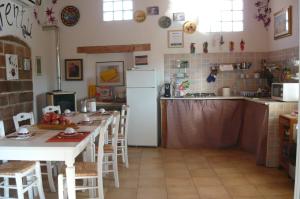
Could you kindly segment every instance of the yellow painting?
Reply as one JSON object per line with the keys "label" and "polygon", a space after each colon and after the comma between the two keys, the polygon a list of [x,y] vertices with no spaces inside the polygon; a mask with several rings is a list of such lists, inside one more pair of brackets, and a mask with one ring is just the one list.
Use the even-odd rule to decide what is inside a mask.
{"label": "yellow painting", "polygon": [[96,63],[97,83],[98,86],[105,85],[123,85],[124,83],[124,62],[120,61],[118,62],[98,62]]}

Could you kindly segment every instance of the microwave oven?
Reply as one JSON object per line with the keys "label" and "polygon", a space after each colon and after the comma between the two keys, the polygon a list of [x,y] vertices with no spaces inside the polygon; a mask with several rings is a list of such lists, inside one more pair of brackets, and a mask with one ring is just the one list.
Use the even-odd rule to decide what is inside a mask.
{"label": "microwave oven", "polygon": [[299,83],[273,83],[271,89],[272,99],[283,101],[298,101],[299,99]]}

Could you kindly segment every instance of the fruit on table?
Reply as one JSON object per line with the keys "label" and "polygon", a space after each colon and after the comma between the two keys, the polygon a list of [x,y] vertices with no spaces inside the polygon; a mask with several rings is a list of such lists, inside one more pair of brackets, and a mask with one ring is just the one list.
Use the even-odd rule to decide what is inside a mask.
{"label": "fruit on table", "polygon": [[45,124],[60,125],[70,125],[71,123],[71,121],[67,119],[67,118],[62,115],[57,114],[53,112],[49,113],[47,113],[43,115],[41,120],[41,124]]}

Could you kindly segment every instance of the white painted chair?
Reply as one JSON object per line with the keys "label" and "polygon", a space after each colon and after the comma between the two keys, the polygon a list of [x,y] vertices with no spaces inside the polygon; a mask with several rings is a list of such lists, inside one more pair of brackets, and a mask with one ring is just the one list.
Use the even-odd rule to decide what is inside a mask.
{"label": "white painted chair", "polygon": [[[47,175],[48,179],[48,181],[51,192],[56,192],[55,183],[54,184],[53,173],[53,169],[55,174],[57,168],[56,168],[55,164],[53,164],[49,161],[45,162],[47,163],[41,163],[39,164],[43,167],[46,167],[47,172],[46,173],[42,173],[42,175]],[[19,123],[23,121],[30,120],[30,125],[33,125],[34,123],[34,117],[32,112],[28,113],[20,113],[15,116],[13,116],[13,119],[16,131],[20,126]]]}
{"label": "white painted chair", "polygon": [[61,114],[61,109],[59,105],[55,106],[48,106],[43,108],[42,110],[43,114],[51,112],[56,112],[57,114]]}
{"label": "white painted chair", "polygon": [[[0,198],[7,198],[12,199],[9,195],[9,189],[13,189],[17,190],[17,198],[20,199],[24,199],[24,193],[28,192],[29,199],[33,199],[33,187],[37,187],[40,199],[45,199],[45,197],[43,189],[41,173],[40,168],[40,164],[37,160],[37,162],[15,161],[13,162],[7,162],[3,164],[0,165],[0,178],[4,178],[4,180],[4,181],[0,183],[0,188],[5,190],[4,191],[3,196],[0,196]],[[6,179],[15,179],[16,185],[11,185],[9,184],[9,180],[5,180]],[[26,180],[22,179],[26,178]]]}
{"label": "white painted chair", "polygon": [[[80,191],[81,189],[81,191],[89,189],[97,189],[98,191],[98,198],[104,198],[103,193],[103,182],[102,175],[98,175],[103,173],[102,172],[103,156],[104,134],[107,130],[109,125],[109,121],[107,120],[103,120],[101,124],[101,125],[97,150],[97,155],[98,157],[96,162],[76,162],[75,165],[75,181],[81,179],[81,180],[96,179],[97,181],[97,185],[95,186],[88,186],[84,184],[84,185],[75,187],[75,190]],[[67,197],[66,195],[67,191],[66,180],[65,174],[59,174],[58,177],[58,193],[59,199],[62,199]],[[100,178],[97,176],[101,176]]]}
{"label": "white painted chair", "polygon": [[20,126],[20,124],[18,123],[28,120],[30,120],[30,125],[32,125],[36,122],[34,122],[34,117],[33,112],[27,113],[23,112],[25,113],[20,113],[14,116],[13,117],[14,125],[16,130],[18,130]]}
{"label": "white painted chair", "polygon": [[123,105],[122,108],[121,112],[120,125],[118,137],[117,143],[118,143],[117,149],[118,147],[118,156],[121,156],[122,158],[123,163],[125,163],[125,167],[127,168],[129,167],[128,158],[128,144],[127,140],[128,130],[129,117],[130,113],[130,109],[129,105]]}
{"label": "white painted chair", "polygon": [[105,144],[104,147],[104,154],[103,169],[103,173],[105,174],[109,173],[113,173],[114,177],[115,185],[116,188],[119,188],[119,184],[118,167],[118,159],[117,161],[118,151],[117,144],[118,138],[118,134],[120,119],[120,113],[116,111],[113,114],[113,120],[111,125],[111,129],[112,137],[111,144]]}
{"label": "white painted chair", "polygon": [[[32,187],[37,187],[39,195],[41,199],[45,198],[43,189],[42,184],[42,180],[40,170],[39,162],[29,162],[19,161],[9,162],[3,161],[3,164],[0,164],[0,178],[4,178],[2,182],[0,182],[0,186],[3,190],[3,196],[0,196],[0,198],[10,198],[9,193],[9,189],[16,189],[17,193],[18,199],[24,199],[24,193],[28,191],[28,195],[30,199],[34,198],[33,197]],[[0,139],[6,136],[5,134],[3,121],[0,121]],[[14,178],[16,182],[16,185],[9,185],[9,178]],[[23,185],[23,178],[27,177],[25,182],[27,183]]]}
{"label": "white painted chair", "polygon": [[0,120],[0,139],[4,137],[5,137],[5,135],[4,124],[2,120]]}

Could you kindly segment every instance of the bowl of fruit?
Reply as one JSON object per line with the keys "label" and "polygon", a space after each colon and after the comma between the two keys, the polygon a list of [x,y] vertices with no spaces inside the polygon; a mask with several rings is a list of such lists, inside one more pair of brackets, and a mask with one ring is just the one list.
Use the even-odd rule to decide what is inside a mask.
{"label": "bowl of fruit", "polygon": [[68,119],[65,116],[51,112],[52,113],[47,113],[43,115],[41,121],[39,125],[38,123],[38,127],[42,129],[52,129],[63,130],[68,127],[72,127],[72,128],[77,129],[79,128],[77,125],[73,123]]}

